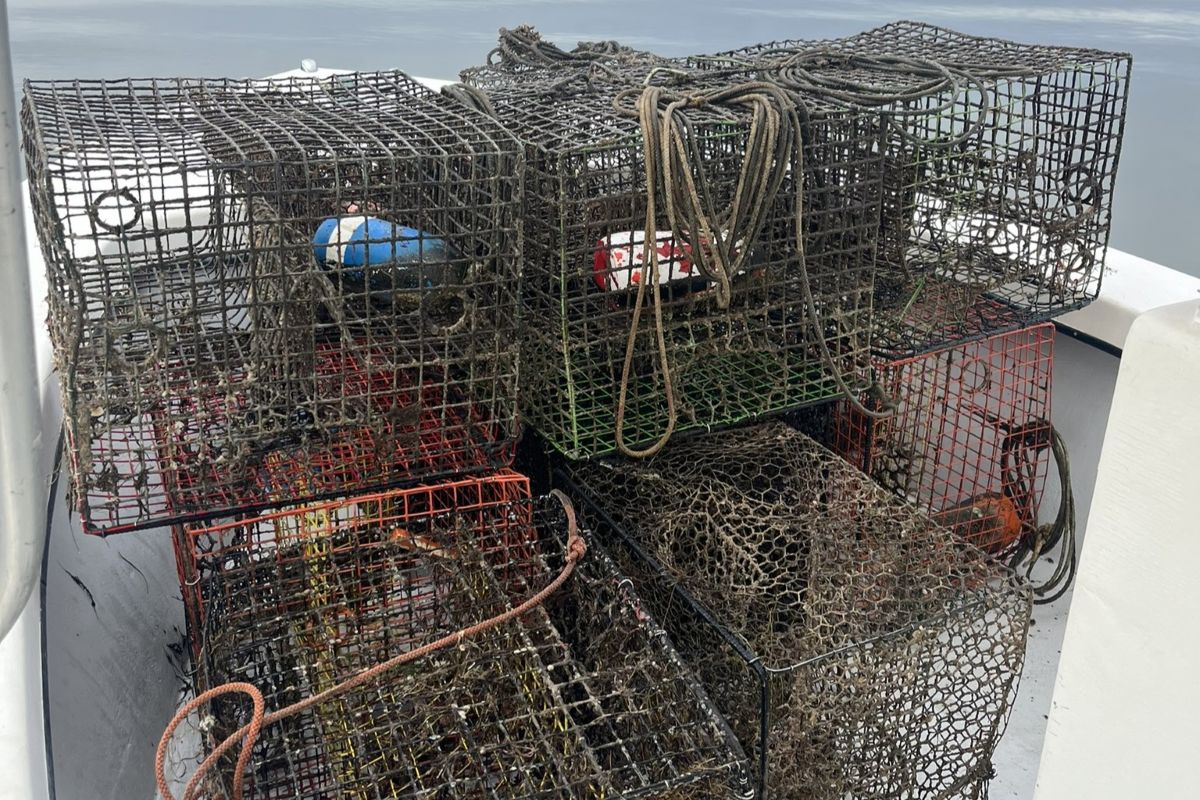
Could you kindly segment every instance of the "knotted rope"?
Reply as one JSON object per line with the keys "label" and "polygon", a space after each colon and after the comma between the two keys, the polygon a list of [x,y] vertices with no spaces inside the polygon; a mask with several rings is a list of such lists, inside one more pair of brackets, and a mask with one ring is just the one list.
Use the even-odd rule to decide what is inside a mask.
{"label": "knotted rope", "polygon": [[649,52],[636,50],[613,40],[594,42],[579,42],[574,50],[566,51],[543,39],[536,29],[529,25],[522,25],[512,29],[500,28],[498,44],[487,54],[486,63],[490,66],[535,66],[576,65],[604,60],[609,61],[657,61],[662,59]]}

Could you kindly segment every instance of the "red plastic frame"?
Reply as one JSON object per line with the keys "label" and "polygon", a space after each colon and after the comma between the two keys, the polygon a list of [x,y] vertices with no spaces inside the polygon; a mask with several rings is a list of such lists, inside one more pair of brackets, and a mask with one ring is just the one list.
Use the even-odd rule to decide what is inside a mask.
{"label": "red plastic frame", "polygon": [[893,417],[871,421],[844,402],[838,409],[833,448],[888,488],[929,510],[933,516],[982,548],[997,555],[1007,551],[1038,523],[1038,510],[1048,465],[1054,325],[1044,323],[917,356],[875,363],[878,380],[897,407]]}
{"label": "red plastic frame", "polygon": [[[174,528],[176,562],[196,659],[201,657],[206,607],[214,598],[205,599],[202,562],[222,566],[240,554],[258,563],[269,562],[282,573],[290,566],[303,577],[310,555],[301,547],[307,542],[322,538],[331,544],[322,554],[326,559],[341,548],[354,548],[353,542],[337,542],[339,532],[368,530],[383,531],[393,539],[407,536],[414,551],[452,544],[439,540],[436,544],[413,526],[452,513],[461,527],[460,534],[511,547],[536,541],[532,515],[530,478],[511,470],[502,470],[492,475],[358,495],[347,498],[308,504],[210,524],[181,525]],[[263,608],[245,609],[225,603],[222,617],[236,619],[241,615],[264,616]],[[322,577],[342,583],[361,581],[370,576],[341,574],[335,571]],[[419,587],[411,587],[410,598],[420,612]]]}

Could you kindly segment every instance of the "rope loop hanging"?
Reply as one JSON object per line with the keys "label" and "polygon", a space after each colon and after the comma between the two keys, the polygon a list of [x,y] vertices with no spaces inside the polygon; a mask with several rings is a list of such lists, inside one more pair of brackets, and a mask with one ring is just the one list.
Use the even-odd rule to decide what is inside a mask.
{"label": "rope loop hanging", "polygon": [[[753,244],[760,238],[772,207],[789,176],[794,176],[795,252],[806,314],[822,359],[834,379],[837,389],[862,413],[874,419],[891,415],[891,403],[884,403],[881,410],[868,409],[858,397],[863,388],[848,383],[826,341],[823,321],[814,299],[805,256],[803,187],[805,174],[804,135],[809,119],[807,107],[781,86],[767,81],[753,81],[718,88],[687,91],[654,85],[625,89],[616,95],[612,104],[617,114],[638,118],[643,139],[647,202],[642,254],[650,275],[638,285],[619,389],[615,430],[618,449],[627,456],[645,459],[659,452],[673,434],[678,418],[663,322],[659,256],[653,244],[658,228],[657,197],[660,191],[665,204],[667,224],[676,240],[688,243],[693,262],[702,276],[714,284],[712,291],[719,310],[730,308],[735,278],[748,269]],[[664,433],[646,449],[634,450],[624,441],[624,422],[634,350],[647,284],[652,285],[658,355],[667,404],[668,421]],[[745,147],[736,185],[726,205],[719,207],[706,172],[704,155],[689,110],[699,109],[734,121],[749,115]]]}
{"label": "rope loop hanging", "polygon": [[563,507],[567,528],[563,565],[555,578],[526,600],[497,615],[451,633],[363,670],[327,689],[267,714],[262,692],[251,683],[231,682],[201,693],[178,710],[162,734],[156,751],[155,776],[158,791],[163,800],[175,800],[165,774],[167,752],[176,730],[193,711],[224,695],[241,694],[250,698],[253,707],[251,721],[222,740],[199,765],[185,787],[181,800],[197,800],[206,775],[215,768],[224,754],[241,744],[232,781],[232,800],[243,800],[244,781],[254,745],[263,728],[335,699],[399,667],[460,643],[520,617],[540,605],[564,585],[587,552],[587,543],[579,531],[574,504],[561,490],[555,489],[550,493]]}
{"label": "rope loop hanging", "polygon": [[[1016,571],[1025,562],[1024,576],[1032,582],[1036,605],[1051,604],[1065,595],[1073,583],[1078,565],[1076,533],[1077,522],[1068,450],[1060,433],[1051,425],[1047,425],[1043,436],[1035,442],[1024,442],[1024,446],[1031,450],[1050,448],[1054,458],[1059,482],[1059,505],[1053,522],[1038,526],[1030,513],[1027,519],[1027,528],[1017,549],[1010,558],[1009,566]],[[1049,560],[1055,565],[1050,575],[1042,580],[1034,579],[1033,570],[1040,558],[1054,549],[1057,557]],[[1026,485],[1018,469],[1010,469],[1009,462],[1004,461],[1005,483],[1014,482],[1022,490]]]}

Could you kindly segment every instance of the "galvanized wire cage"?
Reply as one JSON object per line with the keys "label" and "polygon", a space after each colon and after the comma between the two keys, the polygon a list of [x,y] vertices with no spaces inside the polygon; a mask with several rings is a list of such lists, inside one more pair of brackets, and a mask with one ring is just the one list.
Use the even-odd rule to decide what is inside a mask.
{"label": "galvanized wire cage", "polygon": [[[571,457],[586,457],[661,442],[674,430],[724,425],[836,395],[841,381],[859,384],[868,355],[873,262],[881,186],[878,147],[880,128],[873,114],[817,109],[804,122],[794,151],[763,156],[763,108],[750,109],[738,88],[722,82],[690,85],[688,93],[708,93],[709,106],[665,109],[684,89],[674,85],[651,87],[663,92],[658,110],[681,140],[662,146],[676,159],[669,179],[655,150],[647,162],[647,142],[636,106],[640,92],[570,80],[562,86],[526,85],[519,91],[493,91],[486,103],[504,126],[527,144],[524,312],[526,339],[522,371],[522,416],[556,448]],[[707,220],[680,210],[689,200],[666,196],[685,189],[694,180]],[[765,177],[769,188],[747,196],[746,184]]]}
{"label": "galvanized wire cage", "polygon": [[89,530],[111,532],[304,497],[271,481],[272,463],[280,460],[305,466],[313,493],[347,492],[508,462],[516,428],[515,392],[522,158],[519,144],[493,122],[469,113],[396,72],[273,81],[150,80],[26,83],[22,117],[33,208],[50,281],[50,324],[68,429],[75,500]]}
{"label": "galvanized wire cage", "polygon": [[875,363],[878,380],[897,407],[893,416],[870,420],[847,404],[839,404],[831,446],[884,487],[929,511],[935,519],[987,552],[998,555],[1011,552],[1022,536],[1034,531],[1039,521],[1038,512],[1050,454],[1050,410],[1054,325],[1046,323],[918,356]]}
{"label": "galvanized wire cage", "polygon": [[760,795],[776,798],[911,798],[984,796],[991,773],[991,755],[1003,730],[1021,671],[1030,609],[1030,590],[1010,573],[804,435],[780,422],[675,443],[647,463],[578,463],[564,480],[584,502],[583,515],[612,553],[730,721],[758,773]]}
{"label": "galvanized wire cage", "polygon": [[[381,676],[348,694],[266,729],[256,746],[247,784],[248,797],[342,798],[413,797],[462,798],[733,798],[750,796],[746,764],[732,734],[629,586],[600,548],[592,547],[564,587],[525,616]],[[258,685],[272,709],[320,691],[374,664],[509,609],[548,583],[562,565],[568,519],[557,500],[530,500],[528,480],[514,473],[364,496],[179,532],[178,544],[195,625],[199,689],[237,679]],[[208,739],[220,740],[244,723],[244,703],[215,703]],[[225,790],[216,780],[209,793],[223,798]]]}
{"label": "galvanized wire cage", "polygon": [[1030,45],[967,35],[919,22],[899,22],[837,40],[772,42],[689,60],[689,66],[715,68],[742,66],[770,81],[798,91],[818,91],[853,106],[872,107],[884,112],[890,124],[876,300],[879,325],[874,347],[891,358],[922,352],[951,342],[1026,325],[1084,305],[1098,295],[1108,242],[1113,192],[1124,128],[1131,62],[1130,55],[1089,49]]}

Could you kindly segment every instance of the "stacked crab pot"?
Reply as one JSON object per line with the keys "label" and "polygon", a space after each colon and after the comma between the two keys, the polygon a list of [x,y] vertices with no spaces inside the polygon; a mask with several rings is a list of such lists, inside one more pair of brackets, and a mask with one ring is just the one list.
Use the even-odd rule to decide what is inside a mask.
{"label": "stacked crab pot", "polygon": [[506,466],[517,434],[515,384],[520,251],[521,154],[517,143],[487,120],[468,118],[398,72],[344,76],[334,81],[142,81],[29,84],[23,112],[32,199],[50,279],[50,324],[62,385],[74,495],[88,531],[106,533]]}
{"label": "stacked crab pot", "polygon": [[1080,48],[1034,45],[968,35],[920,22],[898,22],[842,39],[776,41],[686,60],[694,68],[718,70],[740,69],[790,90],[828,92],[850,106],[876,108],[887,120],[885,184],[876,292],[876,352],[896,359],[1041,321],[1090,303],[1099,293],[1110,229],[1112,201],[1124,130],[1131,63],[1129,54]]}
{"label": "stacked crab pot", "polygon": [[[881,189],[878,116],[814,101],[801,114],[785,94],[701,76],[681,84],[636,68],[651,84],[574,80],[553,70],[531,70],[485,94],[488,111],[527,146],[522,415],[554,448],[571,458],[652,451],[676,433],[725,426],[836,396],[846,385],[861,387],[867,364],[873,267]],[[482,81],[479,71],[465,77]]]}
{"label": "stacked crab pot", "polygon": [[[394,71],[272,81],[138,81],[28,84],[23,112],[32,199],[50,278],[50,325],[62,382],[74,495],[86,529],[98,534],[171,524],[199,693],[237,680],[254,684],[272,710],[326,692],[372,667],[502,614],[545,588],[580,553],[571,508],[534,496],[529,479],[510,469],[519,432],[517,410],[524,150],[502,127]],[[565,585],[528,613],[376,675],[367,682],[266,727],[241,772],[225,758],[199,782],[206,797],[481,797],[746,797],[750,790],[740,746],[626,581],[595,546]],[[222,695],[197,709],[192,767],[249,719],[243,704]]]}
{"label": "stacked crab pot", "polygon": [[[523,404],[529,422],[558,453],[556,478],[578,499],[729,719],[752,761],[762,797],[982,797],[1022,663],[1031,589],[1008,566],[1032,567],[1050,547],[1060,548],[1054,577],[1031,588],[1040,603],[1061,597],[1072,575],[1074,514],[1065,446],[1050,421],[1052,316],[1088,304],[1100,291],[1132,61],[1127,54],[976,38],[922,23],[899,22],[839,40],[777,42],[685,58],[668,58],[602,41],[562,50],[527,27],[504,31],[485,65],[465,70],[453,96],[495,118],[526,143],[528,177]],[[1059,470],[1058,512],[1049,523],[1039,505],[1052,452]],[[782,181],[757,184],[755,214],[740,215],[746,176],[766,175],[786,160]],[[764,155],[765,131],[785,130],[791,118],[802,132],[791,145]],[[738,427],[773,414],[790,423]],[[826,449],[793,429],[818,435]]]}
{"label": "stacked crab pot", "polygon": [[[1131,63],[1127,54],[1015,44],[903,21],[839,40],[769,43],[703,56],[670,59],[603,41],[561,50],[527,27],[503,30],[496,50],[439,95],[398,71],[272,80],[145,80],[26,83],[22,122],[33,212],[49,277],[49,324],[61,384],[72,498],[91,534],[171,525],[199,692],[233,682],[254,684],[272,709],[318,698],[266,727],[240,770],[227,753],[198,782],[205,797],[696,798],[984,797],[1022,664],[1032,596],[1049,603],[1064,593],[1074,571],[1074,514],[1065,444],[1050,422],[1052,315],[1087,304],[1100,290]],[[246,703],[222,695],[196,708],[196,763],[251,721]],[[1052,579],[1034,586],[1013,571],[1054,545],[1062,554]],[[1049,524],[1039,506],[1051,453],[1059,472],[1059,512]],[[585,548],[570,497],[600,534]]]}

